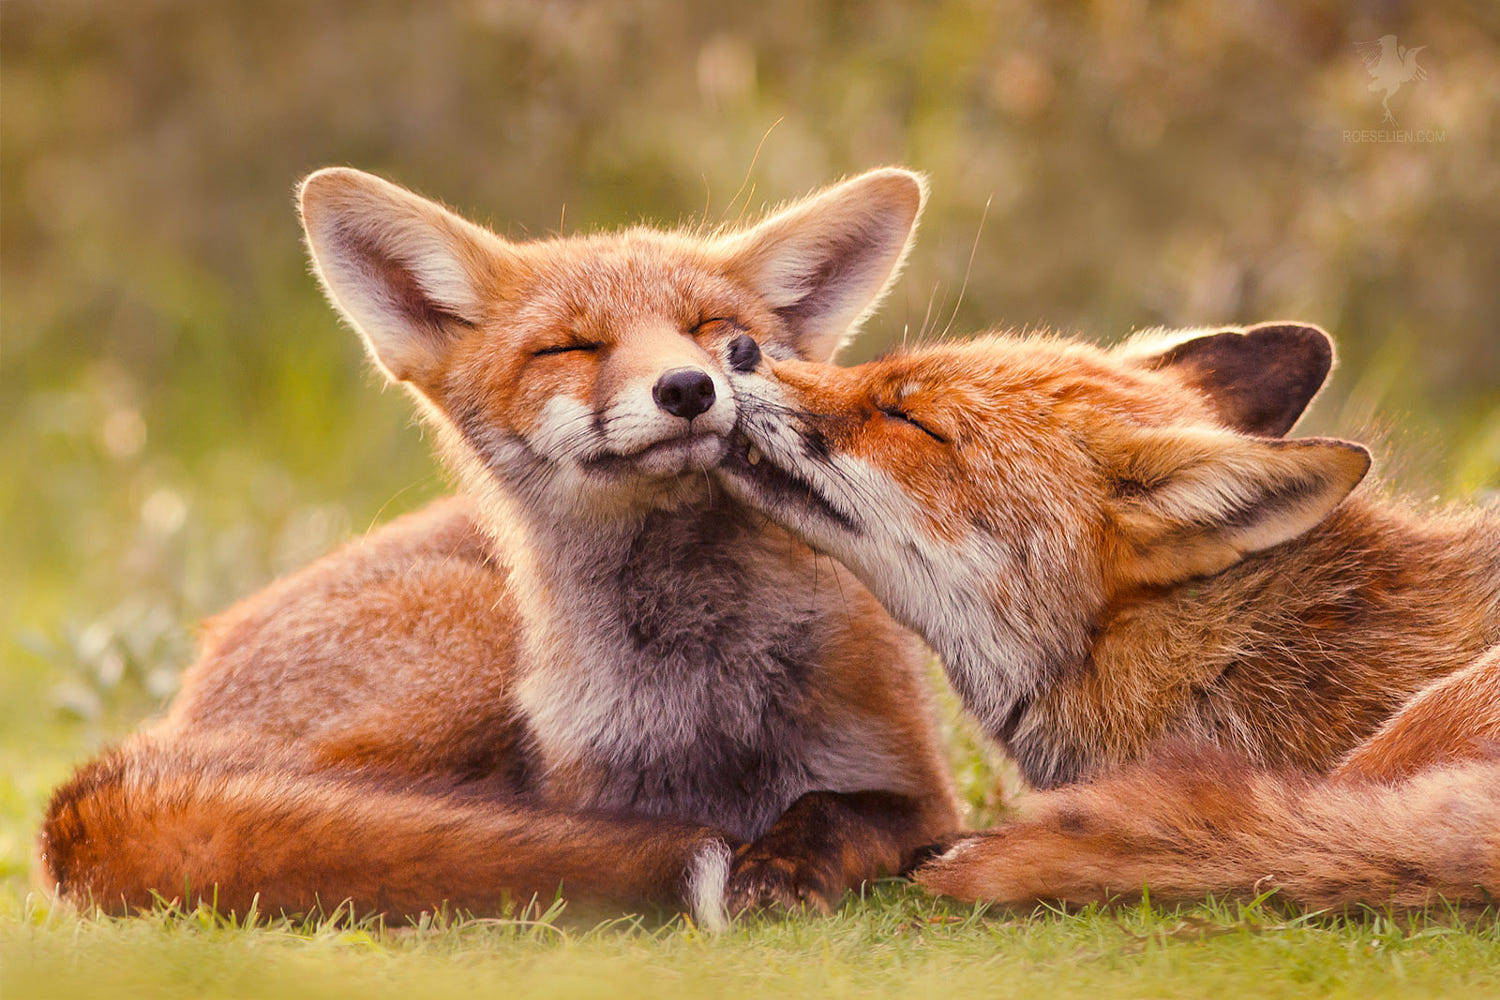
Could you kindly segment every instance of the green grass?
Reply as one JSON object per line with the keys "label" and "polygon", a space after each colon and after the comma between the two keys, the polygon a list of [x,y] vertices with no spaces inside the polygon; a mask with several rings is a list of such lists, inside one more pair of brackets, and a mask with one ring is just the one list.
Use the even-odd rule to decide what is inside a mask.
{"label": "green grass", "polygon": [[1355,920],[1288,916],[1262,904],[1236,907],[1209,905],[1166,911],[1144,906],[1076,913],[993,914],[947,906],[900,884],[882,884],[829,919],[753,919],[715,937],[678,921],[655,926],[631,918],[593,926],[570,926],[564,914],[529,920],[471,920],[417,928],[271,922],[247,930],[201,912],[125,920],[86,920],[33,901],[13,903],[0,932],[5,996],[300,997],[589,996],[936,996],[1183,996],[1480,997],[1500,989],[1500,925],[1492,920],[1466,926],[1453,916],[1399,919],[1373,914]]}

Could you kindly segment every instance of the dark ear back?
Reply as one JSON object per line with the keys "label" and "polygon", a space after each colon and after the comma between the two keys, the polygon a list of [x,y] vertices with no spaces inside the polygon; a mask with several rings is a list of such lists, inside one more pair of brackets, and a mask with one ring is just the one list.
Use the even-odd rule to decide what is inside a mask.
{"label": "dark ear back", "polygon": [[1280,437],[1292,428],[1323,385],[1333,365],[1333,340],[1322,330],[1312,325],[1289,323],[1263,323],[1244,330],[1232,329],[1190,339],[1141,361],[1150,370],[1171,369],[1209,398],[1227,427],[1256,436]]}

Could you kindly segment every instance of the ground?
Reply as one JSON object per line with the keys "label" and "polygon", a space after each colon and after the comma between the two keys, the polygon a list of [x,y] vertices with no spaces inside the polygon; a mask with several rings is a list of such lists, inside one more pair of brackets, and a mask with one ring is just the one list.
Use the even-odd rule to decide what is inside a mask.
{"label": "ground", "polygon": [[985,996],[1179,996],[1480,997],[1500,989],[1500,934],[1494,924],[1463,931],[1446,919],[1423,919],[1409,925],[1375,916],[1353,921],[1285,917],[1263,907],[1197,907],[1173,912],[1144,907],[1076,914],[983,914],[945,907],[902,885],[882,885],[829,919],[754,920],[716,937],[676,922],[659,928],[628,920],[580,930],[542,922],[473,921],[415,930],[272,926],[245,931],[202,917],[87,922],[35,902],[18,906],[19,921],[0,928],[6,996],[300,997],[575,996]]}
{"label": "ground", "polygon": [[1500,989],[1500,931],[1494,921],[1462,930],[1453,918],[1423,917],[1411,923],[1370,914],[1356,921],[1287,916],[1265,906],[1203,906],[1167,911],[1146,906],[1066,915],[1055,912],[1004,914],[950,908],[903,885],[883,883],[830,918],[756,919],[715,937],[679,922],[656,927],[629,919],[590,927],[568,926],[566,920],[453,922],[447,926],[397,930],[273,924],[248,931],[199,915],[112,921],[83,920],[34,901],[9,900],[0,935],[5,996],[302,997],[575,996],[985,996],[1179,996],[1480,997]]}

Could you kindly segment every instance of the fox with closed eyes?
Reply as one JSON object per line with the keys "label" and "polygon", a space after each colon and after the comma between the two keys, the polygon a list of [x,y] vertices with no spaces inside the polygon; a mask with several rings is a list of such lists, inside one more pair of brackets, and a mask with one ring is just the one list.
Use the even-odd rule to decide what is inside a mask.
{"label": "fox with closed eyes", "polygon": [[308,248],[328,297],[359,334],[379,370],[409,391],[461,486],[459,494],[386,526],[238,604],[206,624],[199,658],[166,716],[81,768],[52,798],[38,844],[43,880],[67,897],[125,913],[163,899],[212,900],[224,911],[298,912],[348,901],[355,912],[409,915],[441,905],[489,913],[539,894],[628,910],[650,904],[691,911],[705,925],[754,905],[829,907],[861,880],[907,868],[921,847],[957,826],[954,797],[926,704],[921,647],[849,573],[729,496],[711,480],[737,419],[728,373],[768,357],[827,359],[867,314],[899,268],[925,196],[920,178],[900,169],[873,170],[785,208],[746,230],[703,235],[646,229],[516,244],[408,191],[358,170],[333,168],[308,176],[298,191]]}
{"label": "fox with closed eyes", "polygon": [[1302,323],[1134,337],[1111,350],[1067,338],[993,334],[905,351],[851,369],[769,357],[753,370],[732,372],[743,436],[719,470],[726,487],[847,565],[895,615],[930,641],[967,708],[1038,790],[1022,819],[965,839],[915,873],[921,885],[965,900],[1092,902],[1150,894],[1156,900],[1270,892],[1305,906],[1487,904],[1500,895],[1500,508],[1424,509],[1363,486],[1371,455],[1349,440],[1286,437],[1329,374],[1334,348],[1326,332]]}

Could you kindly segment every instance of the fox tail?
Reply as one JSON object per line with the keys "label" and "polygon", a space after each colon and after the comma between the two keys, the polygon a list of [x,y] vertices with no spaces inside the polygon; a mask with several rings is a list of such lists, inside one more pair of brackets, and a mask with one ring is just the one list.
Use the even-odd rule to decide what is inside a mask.
{"label": "fox tail", "polygon": [[446,906],[459,911],[501,913],[538,897],[627,908],[652,905],[689,910],[703,927],[722,927],[730,848],[720,834],[707,828],[664,820],[644,820],[551,810],[516,800],[465,794],[454,788],[424,788],[361,772],[333,773],[308,766],[293,756],[224,747],[187,745],[141,736],[85,765],[53,794],[39,840],[39,870],[47,888],[78,902],[125,914],[167,899],[190,906],[209,901],[222,912],[305,913],[347,904],[355,914],[412,915]]}
{"label": "fox tail", "polygon": [[927,889],[968,900],[1022,904],[1043,901],[1087,902],[1137,898],[1147,889],[1153,899],[1190,900],[1208,895],[1257,895],[1270,891],[1307,908],[1340,908],[1355,904],[1419,906],[1438,901],[1486,905],[1500,897],[1500,754],[1433,766],[1394,781],[1355,776],[1340,778],[1265,770],[1211,747],[1175,746],[1095,781],[1037,795],[1026,819],[962,840],[915,874]]}

